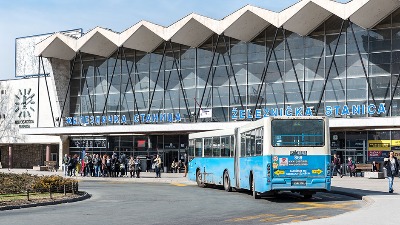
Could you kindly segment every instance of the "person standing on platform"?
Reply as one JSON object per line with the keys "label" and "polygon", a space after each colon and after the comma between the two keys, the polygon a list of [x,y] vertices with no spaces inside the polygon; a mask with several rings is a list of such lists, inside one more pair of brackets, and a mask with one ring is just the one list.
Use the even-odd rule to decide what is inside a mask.
{"label": "person standing on platform", "polygon": [[70,158],[71,157],[67,154],[66,153],[63,159],[63,166],[64,176],[66,177],[68,174],[68,165]]}
{"label": "person standing on platform", "polygon": [[399,167],[398,159],[394,156],[394,152],[392,151],[390,151],[389,156],[389,158],[385,158],[384,161],[384,168],[386,168],[387,172],[387,176],[389,183],[389,193],[393,193],[393,183],[394,177],[398,175],[398,171]]}
{"label": "person standing on platform", "polygon": [[141,163],[139,158],[137,155],[136,158],[134,161],[134,168],[136,175],[137,178],[140,178],[141,167]]}
{"label": "person standing on platform", "polygon": [[129,161],[128,163],[129,167],[130,177],[133,178],[135,174],[135,169],[134,158],[135,157],[131,156]]}
{"label": "person standing on platform", "polygon": [[348,172],[350,173],[350,177],[352,177],[354,175],[355,178],[356,176],[356,166],[351,157],[348,157],[347,166]]}
{"label": "person standing on platform", "polygon": [[161,170],[162,162],[160,156],[157,154],[156,158],[154,159],[155,167],[156,174],[156,178],[161,178]]}

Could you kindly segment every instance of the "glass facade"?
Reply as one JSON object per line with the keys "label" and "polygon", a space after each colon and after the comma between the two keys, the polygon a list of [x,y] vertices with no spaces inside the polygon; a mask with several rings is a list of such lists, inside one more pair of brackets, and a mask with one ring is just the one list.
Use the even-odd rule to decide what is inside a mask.
{"label": "glass facade", "polygon": [[[372,29],[367,30],[333,15],[310,34],[303,37],[289,31],[271,26],[267,28],[251,41],[246,43],[223,35],[213,35],[197,49],[170,42],[164,42],[157,49],[150,53],[120,47],[108,58],[80,53],[71,63],[72,75],[70,94],[70,117],[86,118],[89,125],[132,124],[174,122],[177,118],[168,116],[179,114],[179,122],[219,122],[232,121],[232,109],[253,110],[263,108],[312,108],[315,115],[325,115],[326,106],[347,106],[352,110],[366,111],[363,106],[384,104],[385,112],[375,116],[400,116],[399,64],[400,54],[400,10],[396,10]],[[199,117],[201,109],[212,109],[211,117],[203,118]],[[346,117],[367,117],[369,113],[351,113]],[[255,118],[245,118],[251,120]]]}
{"label": "glass facade", "polygon": [[76,154],[82,158],[83,158],[84,152],[89,152],[90,154],[109,155],[115,153],[120,156],[123,153],[128,156],[138,156],[143,159],[147,156],[153,157],[158,154],[159,154],[165,166],[169,166],[173,160],[177,161],[182,159],[183,155],[188,149],[188,135],[126,135],[122,136],[107,136],[79,137],[73,136],[69,138],[69,153],[72,155]]}
{"label": "glass facade", "polygon": [[[264,30],[249,42],[243,42],[227,36],[214,34],[197,48],[190,47],[168,41],[162,43],[153,51],[148,53],[126,48],[120,47],[109,57],[79,53],[71,62],[70,109],[70,118],[86,119],[86,125],[114,125],[118,124],[137,125],[147,123],[179,122],[184,123],[209,122],[228,122],[237,120],[232,115],[234,110],[251,110],[252,115],[246,115],[243,120],[256,120],[257,109],[273,109],[268,113],[279,115],[289,107],[293,110],[293,115],[296,108],[311,109],[313,115],[327,115],[330,105],[332,117],[349,117],[353,118],[375,116],[383,117],[400,116],[400,19],[399,8],[371,29],[364,29],[348,21],[333,15],[306,37],[271,25]],[[391,150],[400,150],[400,136],[397,131],[332,131],[331,136],[331,148],[345,157],[353,157],[358,162],[366,162],[372,159],[380,160],[385,152]],[[166,135],[122,136],[92,138],[94,143],[105,141],[106,147],[92,147],[91,151],[100,153],[112,151],[122,152],[126,151],[133,155],[155,154],[162,151],[167,163],[187,149],[187,134],[178,136],[179,142]],[[220,146],[232,140],[222,140],[205,139],[204,142],[195,141],[191,150],[196,156],[201,145],[209,146],[203,154],[207,155],[228,156],[231,149],[216,149],[210,146]],[[376,106],[383,105],[384,113],[368,114],[368,107],[372,104]],[[245,145],[246,141],[257,141],[257,133],[248,133],[242,137],[241,145]],[[205,109],[210,110],[211,116],[201,117],[201,112]],[[260,149],[252,149],[249,154],[258,154]],[[66,125],[80,125],[77,121]],[[387,144],[390,148],[380,149]],[[347,106],[350,113],[344,113]],[[71,152],[75,151],[72,143]]]}

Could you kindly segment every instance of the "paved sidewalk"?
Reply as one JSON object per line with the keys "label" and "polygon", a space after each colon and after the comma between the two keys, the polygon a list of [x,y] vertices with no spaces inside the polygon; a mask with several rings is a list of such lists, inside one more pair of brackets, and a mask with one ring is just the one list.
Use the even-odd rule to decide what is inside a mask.
{"label": "paved sidewalk", "polygon": [[358,224],[363,225],[375,225],[379,224],[392,225],[399,224],[400,220],[400,215],[397,210],[400,209],[400,180],[397,176],[394,180],[394,193],[388,193],[388,179],[370,179],[362,177],[334,177],[332,180],[332,191],[344,193],[348,195],[352,195],[355,197],[361,198],[368,204],[361,209],[349,212],[333,217],[309,221],[293,223],[285,223],[285,224],[308,225],[354,225]]}
{"label": "paved sidewalk", "polygon": [[[322,224],[327,225],[355,225],[353,224],[370,225],[383,224],[387,225],[398,224],[400,220],[400,215],[397,210],[400,209],[400,178],[395,177],[394,186],[395,191],[392,194],[388,193],[388,179],[370,179],[362,177],[334,177],[332,180],[332,191],[354,196],[366,202],[366,206],[358,210],[352,211],[333,217],[316,220],[292,223],[298,225],[318,225]],[[141,182],[145,183],[150,182],[170,183],[188,185],[196,185],[196,183],[187,179],[187,177],[183,177],[184,173],[161,173],[162,178],[155,178],[155,173],[151,172],[141,172],[141,178],[130,178],[124,177],[114,178],[92,177],[83,177],[79,176],[71,178],[82,180],[103,180],[112,181]],[[0,172],[22,173],[27,172],[31,174],[46,175],[56,174],[62,176],[62,172],[35,171],[28,169],[11,169],[9,172],[8,169],[0,169]]]}
{"label": "paved sidewalk", "polygon": [[[196,185],[196,182],[191,181],[186,177],[184,177],[184,173],[161,173],[161,178],[156,178],[155,172],[140,172],[140,178],[120,177],[84,177],[79,175],[70,177],[69,178],[80,180],[92,180],[115,181],[137,182],[141,183],[172,183],[190,185]],[[35,175],[57,175],[62,176],[64,175],[62,171],[55,172],[45,171],[40,171],[29,169],[13,169],[9,170],[6,168],[2,168],[4,169],[0,169],[0,172],[7,173],[27,173]]]}

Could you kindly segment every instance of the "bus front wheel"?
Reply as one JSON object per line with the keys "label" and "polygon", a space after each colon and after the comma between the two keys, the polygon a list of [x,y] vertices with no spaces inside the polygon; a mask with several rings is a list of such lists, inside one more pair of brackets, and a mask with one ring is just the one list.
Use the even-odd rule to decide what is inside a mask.
{"label": "bus front wheel", "polygon": [[205,187],[205,185],[202,180],[202,176],[199,169],[198,171],[197,169],[196,174],[196,181],[198,186],[201,187]]}
{"label": "bus front wheel", "polygon": [[231,188],[229,174],[226,170],[224,173],[223,179],[224,183],[223,181],[224,190],[228,192],[231,192],[232,190],[232,186]]}

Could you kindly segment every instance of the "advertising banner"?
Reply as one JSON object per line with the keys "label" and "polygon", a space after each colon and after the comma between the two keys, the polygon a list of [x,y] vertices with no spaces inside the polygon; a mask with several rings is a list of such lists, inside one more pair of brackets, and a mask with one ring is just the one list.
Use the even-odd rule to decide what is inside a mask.
{"label": "advertising banner", "polygon": [[400,140],[368,140],[368,160],[369,162],[373,161],[377,161],[377,162],[385,160],[383,159],[387,157],[388,157],[390,151],[394,151],[394,155],[397,157],[400,157]]}

